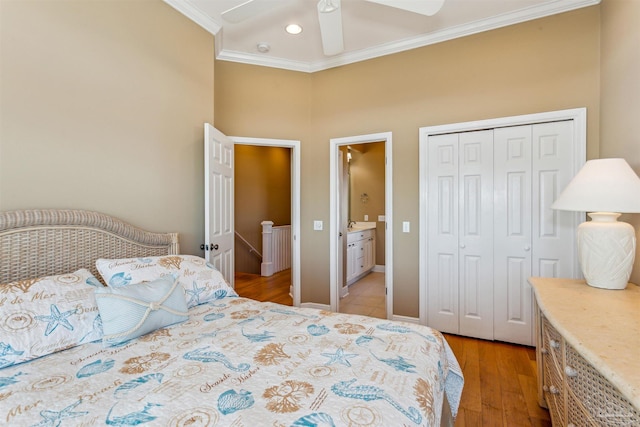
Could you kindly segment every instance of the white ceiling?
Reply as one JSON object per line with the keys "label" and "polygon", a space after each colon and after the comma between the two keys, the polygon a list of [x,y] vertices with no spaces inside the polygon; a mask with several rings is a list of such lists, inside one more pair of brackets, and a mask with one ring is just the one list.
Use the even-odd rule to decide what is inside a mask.
{"label": "white ceiling", "polygon": [[[313,72],[428,45],[472,34],[597,4],[601,0],[446,0],[438,13],[429,17],[362,0],[341,0],[345,52],[332,56],[324,56],[322,48],[316,7],[318,0],[263,0],[271,3],[270,9],[238,23],[227,23],[220,15],[225,11],[248,0],[163,0],[216,36],[216,59],[308,72]],[[303,32],[296,36],[287,34],[283,29],[287,24],[296,22],[303,27]],[[267,43],[271,48],[266,54],[258,51],[258,43]]]}

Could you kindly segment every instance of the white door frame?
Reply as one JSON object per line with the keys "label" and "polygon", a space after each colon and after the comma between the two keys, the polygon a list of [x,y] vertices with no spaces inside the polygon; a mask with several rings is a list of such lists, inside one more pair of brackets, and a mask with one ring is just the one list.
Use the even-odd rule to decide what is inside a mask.
{"label": "white door frame", "polygon": [[264,146],[290,148],[291,150],[291,214],[292,250],[291,276],[293,293],[293,306],[300,307],[300,200],[300,140],[290,140],[257,138],[241,137],[233,136],[229,138],[236,144],[243,145]]}
{"label": "white door frame", "polygon": [[330,224],[329,228],[330,246],[330,309],[336,313],[339,309],[340,281],[338,275],[340,270],[337,265],[338,259],[338,251],[342,251],[342,246],[338,235],[340,231],[338,228],[340,223],[339,200],[340,195],[339,188],[339,175],[342,171],[338,169],[339,146],[378,142],[385,142],[385,277],[386,299],[386,314],[388,319],[393,318],[393,234],[392,219],[393,207],[392,203],[393,197],[392,180],[392,132],[379,133],[330,139]]}
{"label": "white door frame", "polygon": [[[576,174],[585,162],[586,158],[586,108],[571,109],[483,120],[424,127],[419,128],[419,183],[420,205],[419,264],[419,318],[420,324],[427,325],[427,270],[426,263],[422,261],[427,254],[427,238],[426,234],[428,217],[427,213],[428,167],[428,151],[426,145],[430,136],[449,133],[453,133],[510,126],[525,125],[565,120],[573,120],[573,140],[574,160],[573,169]],[[574,217],[575,227],[584,220],[584,213],[576,212]],[[574,277],[581,277],[580,268],[576,261],[574,268]]]}

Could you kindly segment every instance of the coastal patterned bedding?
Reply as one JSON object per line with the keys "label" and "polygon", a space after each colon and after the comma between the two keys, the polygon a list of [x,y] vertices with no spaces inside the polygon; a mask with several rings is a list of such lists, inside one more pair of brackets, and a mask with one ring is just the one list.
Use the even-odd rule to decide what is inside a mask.
{"label": "coastal patterned bedding", "polygon": [[0,371],[0,423],[24,426],[86,426],[104,424],[119,426],[145,425],[306,426],[375,426],[412,425],[438,426],[444,391],[449,386],[451,407],[459,398],[461,383],[456,362],[451,356],[441,335],[426,328],[369,318],[308,309],[300,309],[236,297],[226,297],[191,309],[187,322],[161,329],[119,346],[105,348],[98,342],[83,345],[9,368]]}
{"label": "coastal patterned bedding", "polygon": [[457,362],[441,333],[424,326],[351,315],[265,303],[238,297],[212,265],[197,257],[172,255],[96,261],[104,286],[89,270],[83,269],[60,275],[0,284],[0,425],[21,426],[358,426],[439,426],[446,406],[455,417],[464,381]]}

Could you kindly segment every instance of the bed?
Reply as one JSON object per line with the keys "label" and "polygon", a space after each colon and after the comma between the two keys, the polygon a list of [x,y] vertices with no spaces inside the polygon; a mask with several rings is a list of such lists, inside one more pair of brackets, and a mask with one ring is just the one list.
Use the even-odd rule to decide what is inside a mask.
{"label": "bed", "polygon": [[104,214],[77,210],[0,211],[0,424],[23,426],[81,426],[104,425],[127,426],[427,426],[450,425],[457,411],[463,384],[461,370],[442,334],[429,328],[414,324],[259,302],[237,296],[212,266],[201,258],[179,254],[178,236],[174,233],[151,233]]}

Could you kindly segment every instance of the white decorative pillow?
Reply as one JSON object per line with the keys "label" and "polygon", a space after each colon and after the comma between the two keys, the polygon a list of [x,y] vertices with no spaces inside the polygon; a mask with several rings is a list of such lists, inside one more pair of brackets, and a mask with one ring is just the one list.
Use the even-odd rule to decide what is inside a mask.
{"label": "white decorative pillow", "polygon": [[0,285],[0,369],[40,357],[85,343],[99,340],[102,336],[101,321],[94,295],[94,288],[103,286],[87,269],[81,269],[73,273],[19,281]]}
{"label": "white decorative pillow", "polygon": [[169,255],[156,257],[117,259],[100,259],[96,260],[96,266],[107,285],[113,289],[131,284],[155,280],[163,275],[170,274],[176,274],[184,290],[188,308],[228,296],[238,296],[236,292],[227,284],[222,275],[214,266],[202,258],[190,255]]}
{"label": "white decorative pillow", "polygon": [[148,333],[160,328],[188,320],[188,311],[182,288],[177,279],[171,275],[165,275],[151,282],[133,284],[118,288],[105,288],[95,289],[95,295],[103,324],[103,342],[104,346],[119,344]]}

